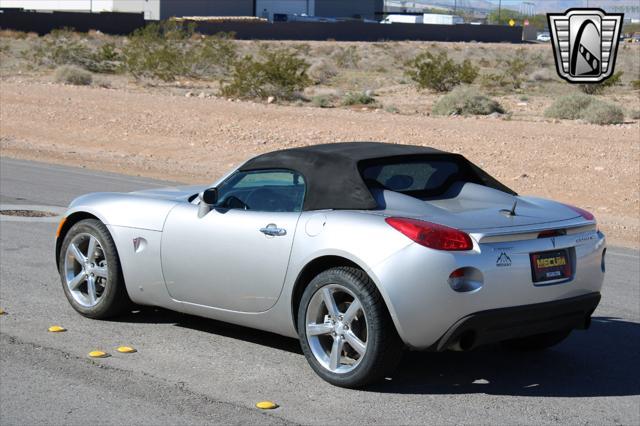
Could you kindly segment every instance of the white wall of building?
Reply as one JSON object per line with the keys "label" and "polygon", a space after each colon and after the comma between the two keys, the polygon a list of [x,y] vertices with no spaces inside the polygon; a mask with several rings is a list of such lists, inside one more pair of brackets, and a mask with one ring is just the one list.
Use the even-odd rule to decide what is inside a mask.
{"label": "white wall of building", "polygon": [[28,10],[66,11],[97,12],[112,12],[145,13],[145,19],[160,19],[160,0],[0,0],[0,8],[22,8]]}

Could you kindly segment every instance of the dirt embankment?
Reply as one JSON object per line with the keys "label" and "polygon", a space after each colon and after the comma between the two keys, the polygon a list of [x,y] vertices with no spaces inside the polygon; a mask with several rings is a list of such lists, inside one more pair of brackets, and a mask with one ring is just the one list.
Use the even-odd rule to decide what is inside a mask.
{"label": "dirt embankment", "polygon": [[51,162],[187,182],[209,182],[247,157],[263,152],[293,146],[337,141],[374,140],[430,146],[463,154],[519,193],[547,197],[577,205],[592,211],[613,243],[637,247],[640,242],[640,127],[637,122],[618,126],[599,126],[570,122],[541,122],[511,121],[492,118],[440,118],[392,114],[383,111],[367,112],[338,109],[269,105],[246,102],[232,102],[217,98],[191,98],[139,91],[64,86],[10,77],[0,82],[0,147],[4,156]]}

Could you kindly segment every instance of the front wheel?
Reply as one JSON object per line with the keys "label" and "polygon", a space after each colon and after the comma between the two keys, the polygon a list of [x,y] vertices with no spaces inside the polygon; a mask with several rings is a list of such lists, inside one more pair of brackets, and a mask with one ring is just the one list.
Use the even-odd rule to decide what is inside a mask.
{"label": "front wheel", "polygon": [[351,388],[361,387],[379,380],[394,370],[401,357],[403,346],[380,294],[374,284],[364,272],[355,268],[341,267],[327,270],[315,277],[304,291],[298,313],[298,328],[302,349],[313,370],[323,379],[334,385]]}
{"label": "front wheel", "polygon": [[64,238],[61,248],[58,263],[63,289],[68,300],[75,310],[86,317],[101,319],[109,318],[120,313],[131,305],[125,286],[118,255],[115,244],[106,226],[98,220],[92,219],[87,219],[78,222],[72,226]]}

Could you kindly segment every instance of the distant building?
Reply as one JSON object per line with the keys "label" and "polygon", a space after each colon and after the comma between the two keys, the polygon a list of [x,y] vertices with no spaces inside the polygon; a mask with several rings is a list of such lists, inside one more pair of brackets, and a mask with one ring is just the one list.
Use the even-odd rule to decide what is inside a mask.
{"label": "distant building", "polygon": [[305,14],[311,16],[375,19],[383,12],[384,0],[0,0],[0,8],[21,8],[27,10],[98,12],[117,12],[144,13],[145,19],[150,20],[166,19],[175,16],[252,16],[265,17],[273,21],[274,14]]}

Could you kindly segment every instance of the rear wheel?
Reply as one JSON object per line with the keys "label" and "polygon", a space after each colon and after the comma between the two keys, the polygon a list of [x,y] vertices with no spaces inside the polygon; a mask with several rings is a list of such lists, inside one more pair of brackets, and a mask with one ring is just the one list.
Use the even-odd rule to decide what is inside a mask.
{"label": "rear wheel", "polygon": [[503,345],[509,349],[519,351],[541,351],[556,345],[560,343],[569,336],[572,330],[561,330],[558,331],[534,335],[522,338],[514,339],[503,342]]}
{"label": "rear wheel", "polygon": [[116,247],[106,226],[100,221],[93,219],[86,219],[74,224],[64,238],[58,261],[62,284],[66,297],[74,309],[86,317],[102,319],[114,316],[119,314],[131,305],[124,283]]}
{"label": "rear wheel", "polygon": [[298,322],[299,336],[304,354],[314,371],[325,380],[335,385],[352,388],[365,386],[382,378],[396,367],[403,350],[403,345],[381,297],[374,284],[364,272],[355,268],[341,267],[324,271],[313,279],[303,293],[298,314]]}

